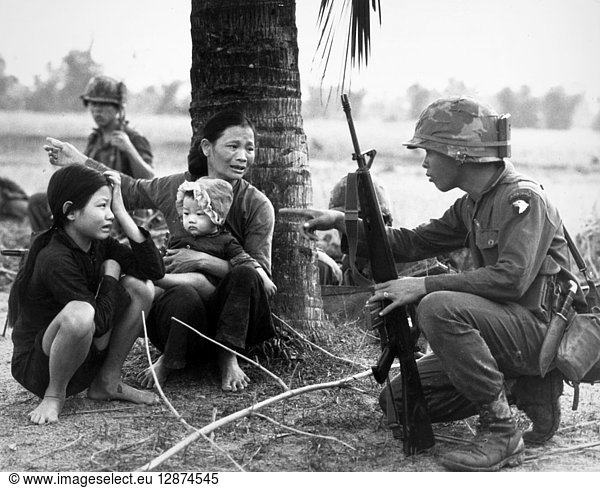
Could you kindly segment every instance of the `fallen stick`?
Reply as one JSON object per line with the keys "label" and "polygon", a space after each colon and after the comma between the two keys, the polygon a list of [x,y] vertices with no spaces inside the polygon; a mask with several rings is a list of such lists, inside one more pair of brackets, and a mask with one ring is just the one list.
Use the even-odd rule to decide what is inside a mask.
{"label": "fallen stick", "polygon": [[372,370],[370,369],[339,380],[323,383],[305,386],[293,390],[289,390],[239,411],[231,414],[203,427],[182,440],[171,448],[152,460],[148,463],[135,470],[138,471],[148,471],[155,468],[164,462],[203,435],[206,435],[215,430],[233,421],[250,415],[254,412],[259,410],[265,407],[279,402],[286,399],[310,392],[335,387],[341,387],[353,381],[372,375]]}
{"label": "fallen stick", "polygon": [[314,437],[327,440],[338,442],[346,447],[356,452],[356,448],[336,438],[337,437],[315,434],[304,431],[299,430],[281,423],[268,416],[256,412],[251,414],[268,421],[278,426],[291,432],[309,437]]}
{"label": "fallen stick", "polygon": [[16,276],[17,274],[17,272],[6,268],[4,267],[0,267],[0,273],[6,274],[10,276]]}
{"label": "fallen stick", "polygon": [[115,451],[115,452],[131,448],[144,443],[153,438],[156,434],[155,432],[149,436],[143,439],[135,441],[119,446],[111,446],[95,452],[90,456],[90,461],[99,466],[103,466],[93,458],[98,455],[108,452]]}
{"label": "fallen stick", "polygon": [[295,330],[282,319],[276,315],[272,314],[274,318],[280,321],[286,328],[311,346],[325,354],[330,357],[339,361],[347,363],[353,365],[353,366],[366,367],[366,365],[358,363],[349,359],[337,356],[331,353],[325,349],[312,342],[305,337],[300,333]]}
{"label": "fallen stick", "polygon": [[289,388],[285,382],[280,378],[276,375],[265,368],[256,362],[211,338],[202,333],[180,320],[175,317],[170,317],[175,321],[186,327],[205,339],[232,353],[237,356],[254,365],[274,379],[281,385],[284,390],[289,390]]}
{"label": "fallen stick", "polygon": [[[162,399],[176,418],[184,425],[188,428],[196,432],[200,431],[188,423],[178,411],[173,406],[164,393],[161,387],[154,369],[151,358],[150,350],[144,311],[142,311],[142,322],[143,326],[146,351],[150,369],[157,389]],[[212,445],[216,449],[223,454],[237,467],[242,471],[244,470],[231,456],[231,455],[217,445],[212,438],[204,434],[199,434]],[[216,415],[216,409],[213,409],[213,419]]]}
{"label": "fallen stick", "polygon": [[587,427],[591,425],[598,425],[600,422],[600,420],[593,420],[591,421],[583,422],[575,425],[567,426],[560,428],[556,431],[556,434],[561,434],[582,428]]}
{"label": "fallen stick", "polygon": [[53,450],[47,452],[34,458],[29,460],[28,462],[30,463],[34,461],[36,461],[50,454],[51,454],[62,451],[70,447],[80,441],[84,436],[83,434],[76,439],[70,442],[65,445]]}
{"label": "fallen stick", "polygon": [[600,445],[600,441],[590,443],[582,444],[575,446],[567,448],[562,448],[556,449],[536,455],[529,456],[525,457],[524,462],[528,462],[537,459],[558,454],[560,454],[592,448]]}
{"label": "fallen stick", "polygon": [[128,410],[139,408],[138,404],[133,406],[127,406],[115,408],[103,409],[98,409],[86,410],[74,411],[66,413],[61,413],[62,416],[79,415],[89,414],[102,413],[118,412]]}

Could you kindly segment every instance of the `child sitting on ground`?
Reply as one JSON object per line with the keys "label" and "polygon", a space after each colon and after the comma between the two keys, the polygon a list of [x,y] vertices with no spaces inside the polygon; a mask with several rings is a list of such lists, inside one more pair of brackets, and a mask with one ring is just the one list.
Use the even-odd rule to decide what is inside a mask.
{"label": "child sitting on ground", "polygon": [[[242,266],[252,266],[261,277],[267,296],[272,297],[278,289],[261,265],[247,253],[231,233],[223,227],[233,200],[233,188],[227,181],[214,178],[204,177],[194,181],[186,181],[179,186],[177,194],[176,204],[178,212],[181,216],[184,227],[188,234],[171,238],[166,250],[186,248],[207,253],[228,261],[231,267]],[[198,272],[184,272],[182,273],[168,273],[159,280],[155,280],[154,284],[158,287],[157,294],[166,289],[180,285],[192,285],[202,300],[208,300],[221,279],[211,275]],[[171,331],[163,349],[163,353],[153,365],[158,381],[162,384],[173,370],[182,368],[186,365],[184,341],[187,334],[178,334]],[[155,385],[150,367],[138,375],[138,381],[144,386],[150,388]],[[179,327],[178,332],[183,332]]]}
{"label": "child sitting on ground", "polygon": [[[137,227],[125,209],[121,194],[120,174],[111,170],[103,174],[81,165],[70,165],[57,170],[50,179],[47,193],[54,224],[33,241],[24,265],[20,269],[10,292],[8,318],[13,330],[12,374],[19,383],[43,400],[28,416],[35,424],[56,423],[67,397],[87,389],[87,397],[98,400],[123,400],[150,405],[158,400],[154,394],[132,388],[121,381],[121,368],[141,329],[141,313],[149,311],[153,296],[152,281],[164,276],[164,266],[159,252],[147,231]],[[121,244],[110,236],[115,217],[129,239],[131,247]]]}

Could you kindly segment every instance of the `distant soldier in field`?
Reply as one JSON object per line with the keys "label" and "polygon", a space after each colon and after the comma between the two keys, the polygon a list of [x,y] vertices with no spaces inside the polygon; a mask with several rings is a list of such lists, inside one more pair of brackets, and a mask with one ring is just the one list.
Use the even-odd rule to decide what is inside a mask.
{"label": "distant soldier in field", "polygon": [[[125,110],[127,94],[127,89],[124,83],[107,76],[96,76],[90,80],[81,96],[84,106],[88,108],[96,125],[89,137],[84,154],[104,164],[109,168],[136,178],[150,179],[154,177],[152,148],[147,138],[129,126],[129,122],[125,119]],[[30,196],[28,213],[33,233],[44,231],[52,225],[52,216],[45,193],[37,193]]]}
{"label": "distant soldier in field", "polygon": [[4,177],[0,177],[0,217],[10,217],[18,219],[23,219],[27,217],[28,197],[24,190],[20,186],[10,179]]}

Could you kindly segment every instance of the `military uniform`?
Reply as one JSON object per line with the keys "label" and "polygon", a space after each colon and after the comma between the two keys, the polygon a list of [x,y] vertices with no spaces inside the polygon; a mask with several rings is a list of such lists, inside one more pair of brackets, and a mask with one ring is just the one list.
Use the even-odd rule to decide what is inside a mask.
{"label": "military uniform", "polygon": [[[131,176],[134,174],[128,154],[112,145],[109,141],[103,139],[101,131],[95,128],[89,136],[84,154],[89,157],[102,163],[109,168]],[[106,76],[92,77],[81,96],[83,103],[87,107],[90,102],[113,104],[123,110],[125,105],[126,93],[126,88],[124,84]],[[48,206],[46,193],[37,193],[30,196],[28,214],[33,232],[37,233],[47,229],[52,225],[52,215]],[[121,129],[126,133],[135,149],[146,164],[153,167],[153,155],[151,145],[147,138],[137,131],[129,126],[128,121],[123,121]],[[144,217],[147,211],[142,210],[141,212]],[[135,209],[129,213],[135,215]]]}
{"label": "military uniform", "polygon": [[[423,369],[422,377],[433,422],[453,420],[477,413],[475,405],[487,402],[502,388],[505,379],[539,375],[538,358],[555,298],[553,283],[558,275],[568,276],[569,256],[558,211],[548,200],[541,187],[528,178],[516,173],[511,163],[503,163],[497,177],[480,196],[466,195],[460,199],[441,217],[413,230],[391,229],[388,234],[395,257],[409,261],[420,259],[467,245],[471,251],[476,269],[460,273],[425,277],[427,294],[418,306],[418,323],[436,353],[418,362]],[[401,396],[401,386],[396,380],[392,385],[397,403]],[[387,411],[388,391],[383,391],[381,398],[382,407]]]}
{"label": "military uniform", "polygon": [[[555,433],[560,417],[559,397],[562,393],[562,377],[556,369],[542,379],[539,375],[538,357],[550,319],[560,297],[560,284],[571,278],[568,249],[559,213],[538,183],[516,172],[506,157],[510,156],[510,142],[506,122],[490,108],[471,99],[461,97],[438,100],[425,109],[417,123],[414,136],[405,146],[441,153],[455,170],[463,164],[488,164],[486,171],[496,169],[486,186],[459,199],[440,217],[413,229],[391,229],[387,231],[396,260],[413,261],[466,247],[472,254],[474,269],[455,274],[430,275],[424,279],[425,294],[417,306],[417,321],[433,352],[420,359],[417,363],[432,422],[457,420],[479,413],[478,433],[472,444],[443,455],[443,464],[450,469],[486,471],[521,463],[524,446],[506,395],[514,396],[517,403],[533,420],[533,428],[524,435],[527,442],[544,442]],[[401,378],[396,377],[380,396],[380,404],[392,424],[395,420],[392,396],[397,410],[402,411]],[[586,306],[581,291],[576,298],[577,306]],[[359,252],[365,252],[364,242],[359,240]]]}

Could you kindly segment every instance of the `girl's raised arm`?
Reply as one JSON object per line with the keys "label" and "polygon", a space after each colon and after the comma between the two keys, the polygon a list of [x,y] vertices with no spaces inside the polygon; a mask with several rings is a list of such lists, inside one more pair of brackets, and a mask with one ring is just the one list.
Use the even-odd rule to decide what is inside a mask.
{"label": "girl's raised arm", "polygon": [[119,172],[110,170],[103,173],[111,184],[112,188],[112,200],[111,209],[119,223],[126,236],[133,241],[140,243],[145,241],[146,237],[144,236],[127,211],[124,204],[121,191],[121,178]]}

